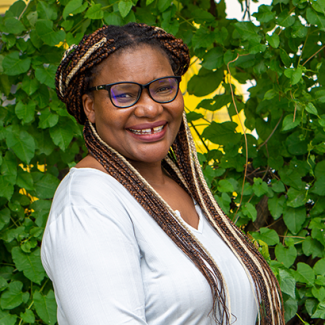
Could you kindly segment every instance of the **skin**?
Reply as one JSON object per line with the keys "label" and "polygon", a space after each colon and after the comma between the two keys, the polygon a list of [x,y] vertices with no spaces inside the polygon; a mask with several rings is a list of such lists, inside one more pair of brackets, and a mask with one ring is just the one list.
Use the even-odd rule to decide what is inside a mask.
{"label": "skin", "polygon": [[[178,132],[182,119],[184,104],[180,90],[173,102],[163,104],[157,103],[150,98],[148,91],[144,89],[138,102],[129,108],[123,109],[116,108],[111,102],[107,90],[100,90],[82,96],[85,114],[91,122],[96,124],[96,128],[99,135],[105,142],[125,157],[174,210],[179,210],[184,220],[193,227],[197,229],[199,220],[191,197],[174,181],[162,170],[161,161],[166,155]],[[158,49],[145,44],[135,48],[122,50],[111,55],[98,66],[97,73],[90,86],[95,86],[123,81],[131,81],[145,84],[157,78],[174,75],[167,56]],[[146,137],[136,137],[129,129],[142,129],[154,124],[165,125],[158,139],[150,136]],[[94,168],[106,172],[102,165],[94,158],[89,155],[79,162],[75,167],[80,168]]]}

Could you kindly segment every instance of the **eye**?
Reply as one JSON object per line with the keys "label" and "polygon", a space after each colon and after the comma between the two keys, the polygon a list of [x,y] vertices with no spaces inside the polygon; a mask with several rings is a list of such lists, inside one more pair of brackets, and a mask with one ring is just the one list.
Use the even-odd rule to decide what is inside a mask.
{"label": "eye", "polygon": [[157,94],[158,93],[170,92],[170,91],[174,88],[170,85],[164,85],[160,87],[155,90]]}

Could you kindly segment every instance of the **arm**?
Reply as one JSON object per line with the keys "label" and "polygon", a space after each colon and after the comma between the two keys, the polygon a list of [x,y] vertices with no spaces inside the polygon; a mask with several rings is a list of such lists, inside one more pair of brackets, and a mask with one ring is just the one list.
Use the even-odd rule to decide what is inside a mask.
{"label": "arm", "polygon": [[54,284],[55,292],[59,302],[59,309],[64,315],[69,325],[86,325],[127,324],[142,325],[147,324],[145,320],[145,303],[140,266],[140,255],[131,221],[124,209],[116,207],[104,212],[94,207],[77,207],[73,206],[66,209],[49,225],[44,237],[42,247],[42,260],[47,271]]}

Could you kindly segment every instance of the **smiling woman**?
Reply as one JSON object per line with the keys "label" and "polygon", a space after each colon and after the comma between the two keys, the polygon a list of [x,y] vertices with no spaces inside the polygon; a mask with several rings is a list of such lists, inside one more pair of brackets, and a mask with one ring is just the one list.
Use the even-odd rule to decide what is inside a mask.
{"label": "smiling woman", "polygon": [[63,180],[56,192],[42,242],[42,262],[54,285],[58,309],[58,321],[60,325],[119,324],[182,325],[198,324],[202,325],[219,324],[254,325],[257,321],[263,324],[284,325],[278,282],[263,258],[249,241],[223,213],[215,201],[203,177],[184,112],[184,105],[179,83],[189,64],[189,52],[183,42],[160,28],[132,23],[122,27],[106,26],[83,38],[78,46],[73,46],[65,53],[56,75],[57,93],[69,111],[84,127],[84,136],[89,154],[75,166]]}

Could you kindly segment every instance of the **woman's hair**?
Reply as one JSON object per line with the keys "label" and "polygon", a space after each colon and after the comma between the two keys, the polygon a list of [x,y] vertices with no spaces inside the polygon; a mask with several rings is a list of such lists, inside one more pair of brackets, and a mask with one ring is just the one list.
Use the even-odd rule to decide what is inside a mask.
{"label": "woman's hair", "polygon": [[[185,223],[126,159],[102,140],[97,133],[94,125],[87,121],[82,105],[81,98],[89,86],[89,82],[98,65],[111,54],[117,51],[143,44],[148,44],[161,49],[168,57],[175,75],[181,75],[185,73],[190,61],[188,49],[181,40],[177,39],[160,28],[135,23],[131,23],[122,27],[112,26],[105,26],[92,34],[85,36],[78,46],[74,46],[67,51],[63,58],[56,75],[56,87],[59,98],[65,103],[70,114],[74,116],[80,124],[84,124],[84,138],[90,154],[101,163],[107,172],[124,186],[138,202],[152,217],[162,229],[173,241],[193,262],[209,283],[213,298],[213,316],[218,324],[231,324],[235,318],[231,313],[231,307],[227,286],[218,266],[209,253],[190,231]],[[254,292],[259,311],[259,323],[267,325],[284,325],[282,297],[277,280],[266,262],[255,247],[221,210],[210,191],[202,173],[195,147],[184,113],[182,124],[175,140],[167,156],[162,163],[163,167],[169,174],[199,205],[212,226],[229,247],[242,265],[247,274]]]}
{"label": "woman's hair", "polygon": [[116,26],[104,26],[93,33],[89,35],[85,35],[78,46],[72,45],[66,52],[57,70],[56,77],[56,87],[58,96],[66,105],[69,113],[74,116],[79,123],[84,125],[86,118],[82,104],[82,95],[86,93],[94,74],[96,74],[96,67],[110,55],[115,52],[145,44],[158,48],[165,53],[168,58],[175,75],[182,76],[187,70],[189,65],[190,59],[188,48],[180,39],[176,39],[173,35],[167,33],[159,27],[149,26],[142,24],[130,23],[122,27]]}

